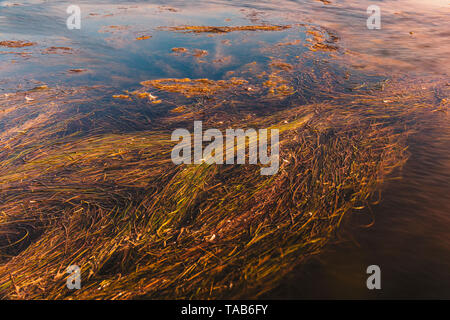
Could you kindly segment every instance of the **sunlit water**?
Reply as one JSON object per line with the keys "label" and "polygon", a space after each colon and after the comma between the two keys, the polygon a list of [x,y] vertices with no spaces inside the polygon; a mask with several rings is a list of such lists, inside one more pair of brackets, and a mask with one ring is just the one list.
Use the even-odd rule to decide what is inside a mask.
{"label": "sunlit water", "polygon": [[[169,77],[180,77],[222,79],[228,72],[268,57],[260,52],[265,46],[283,41],[305,40],[305,34],[300,27],[283,32],[256,33],[250,36],[245,33],[231,33],[212,37],[204,34],[192,36],[161,30],[160,26],[195,25],[247,25],[255,23],[316,25],[325,28],[340,38],[339,44],[343,49],[357,54],[341,60],[364,73],[411,77],[432,76],[446,79],[450,72],[450,2],[441,0],[377,1],[382,10],[382,30],[370,30],[366,28],[367,8],[373,1],[333,1],[330,5],[317,1],[207,1],[168,1],[163,3],[106,1],[77,1],[82,10],[82,30],[70,30],[66,29],[67,1],[0,1],[0,40],[15,40],[34,41],[37,45],[19,49],[0,47],[0,93],[29,89],[43,83],[53,86],[105,85],[118,91],[135,89],[141,81]],[[442,123],[410,141],[411,158],[403,170],[403,180],[391,181],[385,185],[382,204],[373,208],[374,226],[361,229],[358,225],[368,223],[368,213],[356,215],[343,231],[341,243],[332,244],[320,255],[289,276],[267,297],[308,298],[390,298],[419,297],[450,298],[450,190],[449,127]],[[383,291],[369,292],[365,286],[365,268],[371,264],[381,265]],[[209,54],[198,63],[195,57],[169,54],[174,47],[208,50]],[[302,55],[307,49],[301,45],[291,50],[291,55]],[[49,54],[47,50],[53,47],[70,48],[58,50]],[[136,41],[137,36],[151,36],[149,40]],[[212,62],[225,60],[221,65]]]}

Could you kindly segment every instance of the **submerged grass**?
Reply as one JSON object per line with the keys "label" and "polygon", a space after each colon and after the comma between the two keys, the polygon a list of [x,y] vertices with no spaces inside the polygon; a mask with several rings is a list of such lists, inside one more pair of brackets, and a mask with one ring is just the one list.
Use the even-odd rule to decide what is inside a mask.
{"label": "submerged grass", "polygon": [[[269,60],[264,73],[241,71],[239,77],[221,80],[199,79],[159,79],[141,82],[143,89],[122,96],[101,88],[54,89],[43,85],[37,90],[7,94],[1,101],[0,118],[3,130],[0,136],[0,297],[14,299],[246,298],[257,297],[272,289],[282,277],[309,256],[318,252],[335,234],[347,213],[367,207],[384,181],[408,159],[407,142],[408,135],[420,130],[424,120],[447,114],[449,87],[433,81],[419,83],[394,80],[348,87],[349,81],[334,73],[329,64],[317,65],[300,61],[289,62],[276,58]],[[278,128],[280,132],[280,170],[275,176],[261,176],[259,165],[174,165],[170,159],[172,130],[179,127],[192,128],[193,120],[204,120],[204,126],[219,128]],[[69,291],[65,286],[66,267],[79,264],[82,272],[82,290]],[[175,31],[196,32],[231,32],[230,27],[184,27]],[[326,41],[315,34],[316,44]],[[155,89],[160,100],[148,91]]]}
{"label": "submerged grass", "polygon": [[161,29],[165,30],[174,31],[188,33],[226,33],[240,31],[283,31],[292,27],[289,25],[251,25],[247,26],[184,26],[166,27]]}

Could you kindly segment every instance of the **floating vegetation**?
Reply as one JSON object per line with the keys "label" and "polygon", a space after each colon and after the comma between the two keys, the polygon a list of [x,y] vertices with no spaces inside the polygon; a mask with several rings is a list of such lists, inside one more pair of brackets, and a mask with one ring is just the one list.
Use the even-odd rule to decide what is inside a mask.
{"label": "floating vegetation", "polygon": [[203,57],[207,55],[208,55],[208,51],[206,50],[199,49],[195,49],[193,55],[193,56],[198,57]]}
{"label": "floating vegetation", "polygon": [[[273,289],[283,277],[310,256],[316,254],[332,239],[347,214],[371,205],[383,182],[394,177],[408,158],[408,136],[418,132],[423,124],[448,115],[450,86],[437,81],[408,81],[361,75],[358,71],[338,66],[328,59],[329,54],[315,51],[338,51],[336,36],[309,27],[306,42],[283,36],[256,52],[265,54],[209,76],[208,71],[240,57],[226,51],[234,44],[241,45],[240,39],[222,40],[224,51],[189,48],[172,48],[172,52],[211,57],[212,64],[202,64],[189,75],[210,78],[187,78],[177,69],[171,77],[142,81],[140,88],[98,86],[92,87],[51,86],[39,82],[27,83],[27,88],[0,94],[0,297],[6,299],[67,299],[256,298]],[[173,165],[170,155],[174,144],[170,135],[176,128],[190,128],[195,120],[201,120],[208,128],[275,128],[280,130],[280,170],[275,176],[260,176],[260,165]],[[251,26],[183,26],[162,28],[196,37],[198,33],[220,34],[238,31],[285,31],[290,25],[255,25]],[[65,267],[74,264],[81,266],[83,283],[81,290],[67,291]],[[116,33],[129,27],[111,26],[102,28],[100,32]],[[170,47],[183,44],[176,41],[162,50],[170,59],[182,60],[170,54]],[[172,64],[161,63],[164,72],[173,72]],[[74,75],[86,69],[69,69]],[[127,39],[146,40],[135,38],[142,30]],[[159,7],[172,13],[178,10]],[[70,50],[52,49],[57,53]]]}
{"label": "floating vegetation", "polygon": [[294,40],[289,42],[283,42],[276,44],[279,46],[291,46],[298,45],[302,42],[301,41],[300,39],[296,39],[298,40]]}
{"label": "floating vegetation", "polygon": [[121,94],[117,95],[113,95],[113,98],[120,99],[129,99],[130,97],[129,95]]}
{"label": "floating vegetation", "polygon": [[104,26],[97,32],[102,33],[113,33],[123,32],[128,30],[131,28],[128,26],[116,25],[113,25],[109,26]]}
{"label": "floating vegetation", "polygon": [[172,48],[171,51],[173,52],[180,53],[184,53],[189,51],[185,48],[179,47],[181,48]]}
{"label": "floating vegetation", "polygon": [[70,73],[81,73],[87,71],[84,69],[71,69],[67,71]]}
{"label": "floating vegetation", "polygon": [[[209,54],[207,50],[199,49],[193,49],[192,53],[191,53],[193,57],[200,58],[206,56]],[[181,47],[177,48],[172,48],[171,51],[175,53],[189,53],[189,50],[185,48]]]}
{"label": "floating vegetation", "polygon": [[269,66],[282,70],[287,71],[291,71],[293,70],[293,66],[290,64],[285,62],[279,61],[274,61],[270,63]]}
{"label": "floating vegetation", "polygon": [[232,56],[224,56],[226,57],[222,57],[217,59],[212,60],[213,63],[216,64],[226,64],[232,61]]}
{"label": "floating vegetation", "polygon": [[336,51],[337,49],[337,47],[331,44],[323,43],[315,43],[309,48],[313,51]]}
{"label": "floating vegetation", "polygon": [[177,12],[179,11],[179,9],[168,6],[159,6],[158,9],[162,11]]}
{"label": "floating vegetation", "polygon": [[184,26],[166,27],[162,27],[163,30],[176,31],[187,33],[226,33],[238,31],[283,31],[292,27],[289,25],[250,25],[248,26]]}
{"label": "floating vegetation", "polygon": [[186,111],[186,106],[181,106],[177,107],[171,110],[170,112],[175,113],[182,113]]}
{"label": "floating vegetation", "polygon": [[59,47],[54,46],[47,48],[44,51],[43,49],[43,54],[71,54],[73,53],[73,49],[69,47]]}

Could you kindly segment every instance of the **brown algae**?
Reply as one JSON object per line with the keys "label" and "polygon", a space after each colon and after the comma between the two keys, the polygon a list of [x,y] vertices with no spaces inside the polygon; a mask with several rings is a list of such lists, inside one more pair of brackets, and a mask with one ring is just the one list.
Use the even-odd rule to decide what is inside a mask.
{"label": "brown algae", "polygon": [[252,25],[248,26],[186,26],[164,27],[160,28],[164,30],[183,32],[186,33],[226,33],[238,31],[283,31],[292,27],[289,25],[277,26],[279,25]]}
{"label": "brown algae", "polygon": [[223,91],[232,88],[239,87],[247,83],[248,83],[245,79],[233,78],[229,80],[220,80],[216,81],[208,79],[188,79],[190,78],[178,79],[171,78],[165,79],[150,80],[141,82],[144,87],[153,87],[157,89],[169,92],[180,93],[187,97],[191,97],[201,95],[212,95],[220,91]]}

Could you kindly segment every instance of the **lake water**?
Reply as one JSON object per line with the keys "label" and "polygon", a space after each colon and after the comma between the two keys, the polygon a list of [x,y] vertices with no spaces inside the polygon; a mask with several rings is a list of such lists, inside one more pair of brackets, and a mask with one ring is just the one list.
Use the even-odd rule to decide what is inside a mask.
{"label": "lake water", "polygon": [[[67,1],[37,1],[0,1],[0,41],[11,40],[33,42],[34,45],[21,48],[0,47],[0,94],[27,90],[45,84],[50,87],[103,86],[117,93],[137,89],[141,81],[162,78],[206,78],[218,80],[237,70],[242,73],[252,63],[266,63],[271,55],[287,54],[291,57],[307,54],[308,48],[302,45],[268,53],[266,49],[281,42],[307,42],[306,26],[315,26],[339,38],[339,53],[319,53],[318,59],[325,59],[340,73],[348,66],[357,70],[359,78],[369,82],[392,77],[409,79],[434,79],[448,83],[450,71],[450,2],[444,0],[354,1],[331,0],[329,4],[315,0],[277,1],[163,1],[77,1],[82,13],[81,30],[67,30]],[[409,145],[411,156],[401,173],[402,179],[389,181],[383,187],[382,202],[370,211],[352,215],[339,234],[339,238],[292,273],[265,297],[274,298],[450,298],[450,129],[447,115],[443,115],[440,122],[426,123],[425,130],[410,138]],[[173,32],[162,27],[185,25],[236,26],[253,24],[296,25],[289,29],[275,32],[249,33],[232,32],[218,35]],[[365,268],[372,264],[380,265],[382,272],[382,291],[368,291],[365,285]],[[373,3],[382,9],[382,30],[368,30],[366,8]],[[176,47],[190,50],[207,50],[207,54],[178,54],[171,49]],[[374,224],[367,228],[360,227],[373,220]],[[0,128],[8,128],[8,123],[0,123]]]}

